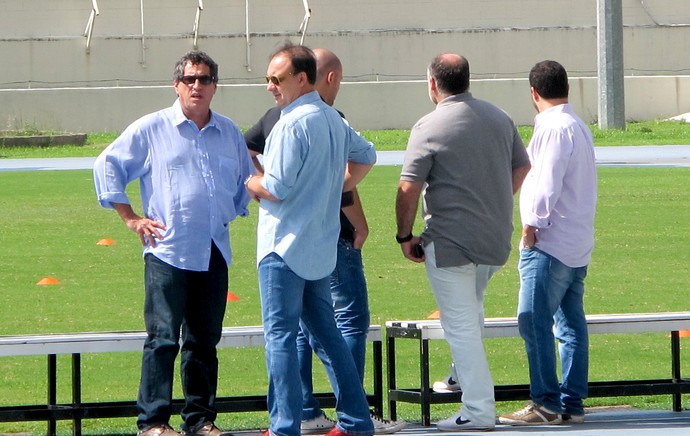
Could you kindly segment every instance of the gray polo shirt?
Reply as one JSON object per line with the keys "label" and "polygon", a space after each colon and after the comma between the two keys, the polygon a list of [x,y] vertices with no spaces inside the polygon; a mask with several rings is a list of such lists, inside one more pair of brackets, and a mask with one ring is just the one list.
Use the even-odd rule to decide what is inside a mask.
{"label": "gray polo shirt", "polygon": [[437,105],[435,110],[419,120],[411,131],[400,179],[407,181],[424,181],[427,185],[423,194],[423,216],[426,226],[421,236],[424,243],[434,242],[437,267],[461,266],[470,263],[493,265],[504,265],[510,253],[513,223],[512,169],[529,164],[529,159],[522,141],[512,120],[504,111],[485,101],[476,99],[468,92],[446,98]]}

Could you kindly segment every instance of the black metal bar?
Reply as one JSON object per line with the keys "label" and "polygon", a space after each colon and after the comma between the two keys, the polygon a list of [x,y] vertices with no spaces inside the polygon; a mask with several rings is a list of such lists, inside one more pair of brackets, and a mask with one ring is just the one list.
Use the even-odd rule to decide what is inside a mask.
{"label": "black metal bar", "polygon": [[[48,383],[47,391],[47,403],[49,412],[53,410],[57,402],[57,362],[55,354],[49,354],[47,357]],[[49,436],[56,436],[56,417],[50,412],[48,420],[48,430],[47,432]]]}
{"label": "black metal bar", "polygon": [[72,356],[72,405],[76,412],[73,418],[73,436],[82,436],[81,414],[77,412],[81,411],[81,401],[82,403],[81,394],[81,355],[75,352]]}
{"label": "black metal bar", "polygon": [[382,341],[374,341],[372,346],[373,352],[373,380],[375,401],[374,410],[377,416],[383,417],[383,403],[384,399],[383,388],[383,366]]}
{"label": "black metal bar", "polygon": [[387,358],[388,398],[388,402],[390,418],[392,420],[397,420],[397,407],[395,398],[391,394],[396,388],[396,366],[395,361],[396,357],[395,352],[395,338],[392,336],[388,336],[388,334],[391,329],[386,329]]}
{"label": "black metal bar", "polygon": [[[137,415],[136,401],[121,401],[119,402],[103,402],[81,403],[77,409],[70,403],[65,404],[21,406],[0,406],[0,422],[67,420],[73,419],[76,413],[83,419],[132,417]],[[677,381],[667,379],[589,382],[590,397],[617,397],[626,396],[690,394],[690,379],[681,379]],[[252,396],[221,397],[216,400],[216,406],[219,412],[234,412],[267,411],[266,395],[254,395]],[[499,385],[494,388],[497,401],[524,400],[529,398],[529,385]],[[422,403],[422,392],[418,389],[392,389],[389,393],[389,401],[400,401],[417,404]],[[432,404],[458,403],[461,393],[439,393],[427,392],[427,401]],[[318,401],[326,407],[335,407],[335,399],[332,393],[315,393]],[[179,413],[184,406],[184,400],[176,398],[173,402],[173,413]],[[374,402],[373,396],[368,396]]]}
{"label": "black metal bar", "polygon": [[422,425],[429,426],[431,422],[430,414],[430,400],[431,392],[429,378],[429,350],[428,339],[420,339],[420,379],[421,399]]}
{"label": "black metal bar", "polygon": [[[681,372],[679,331],[671,331],[671,352],[672,356],[671,369],[671,373],[672,381],[678,383],[681,381]],[[682,397],[680,393],[675,393],[673,396],[673,401],[672,403],[674,411],[678,412],[682,411]]]}

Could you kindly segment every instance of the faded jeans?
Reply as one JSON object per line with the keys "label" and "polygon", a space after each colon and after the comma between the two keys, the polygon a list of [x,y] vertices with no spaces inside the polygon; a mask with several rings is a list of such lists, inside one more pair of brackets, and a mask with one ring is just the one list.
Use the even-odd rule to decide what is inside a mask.
{"label": "faded jeans", "polygon": [[[530,374],[530,395],[533,402],[544,406],[554,412],[580,415],[584,414],[583,401],[587,396],[588,389],[588,334],[583,302],[584,292],[584,282],[587,272],[587,266],[573,268],[567,266],[552,256],[535,248],[521,249],[518,269],[520,274],[521,283],[518,308],[518,321],[520,333],[525,342]],[[556,364],[555,340],[558,340],[558,347],[561,361],[562,382],[559,386]]]}
{"label": "faded jeans", "polygon": [[266,347],[266,362],[269,380],[268,406],[271,423],[270,430],[273,435],[284,436],[299,436],[302,412],[301,387],[296,341],[300,323],[310,332],[323,349],[324,356],[331,364],[336,384],[333,388],[337,399],[336,410],[339,429],[347,434],[369,436],[373,434],[373,425],[369,416],[368,403],[351,354],[335,322],[332,300],[329,287],[329,276],[319,280],[306,280],[296,275],[278,255],[271,253],[259,261],[259,282]]}
{"label": "faded jeans", "polygon": [[[336,323],[353,357],[361,383],[363,383],[365,366],[366,348],[366,341],[370,320],[367,286],[363,269],[361,250],[355,249],[351,241],[339,237],[337,249],[337,260],[336,267],[330,277],[330,288]],[[321,416],[323,412],[313,393],[312,368],[312,347],[318,355],[323,355],[317,343],[309,344],[312,340],[301,329],[297,339],[298,356],[302,386],[303,408],[302,420],[309,420]],[[329,361],[323,362],[329,380],[334,381],[333,372]]]}

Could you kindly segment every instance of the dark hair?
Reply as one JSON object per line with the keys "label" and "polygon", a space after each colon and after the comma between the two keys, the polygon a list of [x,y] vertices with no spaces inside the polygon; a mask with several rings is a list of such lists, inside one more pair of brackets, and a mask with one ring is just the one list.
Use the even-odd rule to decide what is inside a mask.
{"label": "dark hair", "polygon": [[546,60],[538,63],[532,68],[529,74],[529,83],[537,92],[542,98],[549,99],[567,98],[569,90],[568,85],[568,78],[566,70],[562,65],[555,61],[550,60]]}
{"label": "dark hair", "polygon": [[204,64],[208,66],[214,83],[218,83],[218,65],[212,58],[205,53],[200,51],[190,51],[183,56],[175,65],[173,80],[177,82],[184,76],[184,70],[187,64],[196,65]]}
{"label": "dark hair", "polygon": [[293,69],[292,73],[295,74],[302,72],[306,72],[308,83],[313,85],[316,81],[316,58],[312,50],[305,46],[301,45],[297,45],[290,42],[287,42],[271,55],[270,59],[272,59],[279,55],[284,54],[288,56],[291,61],[292,69]]}
{"label": "dark hair", "polygon": [[469,89],[470,79],[470,75],[469,62],[463,57],[459,55],[459,60],[451,60],[447,54],[443,53],[436,56],[429,65],[429,74],[435,79],[437,88],[442,92],[453,95],[464,93]]}

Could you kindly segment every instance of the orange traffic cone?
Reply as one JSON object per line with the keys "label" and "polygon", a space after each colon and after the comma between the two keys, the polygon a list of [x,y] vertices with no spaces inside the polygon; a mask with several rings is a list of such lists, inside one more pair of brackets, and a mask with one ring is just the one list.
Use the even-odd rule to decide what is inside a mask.
{"label": "orange traffic cone", "polygon": [[430,319],[440,319],[440,311],[438,310],[436,310],[429,314],[427,318]]}
{"label": "orange traffic cone", "polygon": [[236,294],[231,291],[228,291],[227,297],[227,301],[233,301],[231,302],[237,301],[240,299]]}
{"label": "orange traffic cone", "polygon": [[45,277],[38,282],[37,281],[37,285],[51,285],[60,284],[60,281],[52,277]]}
{"label": "orange traffic cone", "polygon": [[97,242],[97,245],[107,246],[114,245],[115,243],[115,241],[109,238],[103,238]]}
{"label": "orange traffic cone", "polygon": [[679,332],[679,337],[690,337],[690,330],[682,330],[680,331]]}

